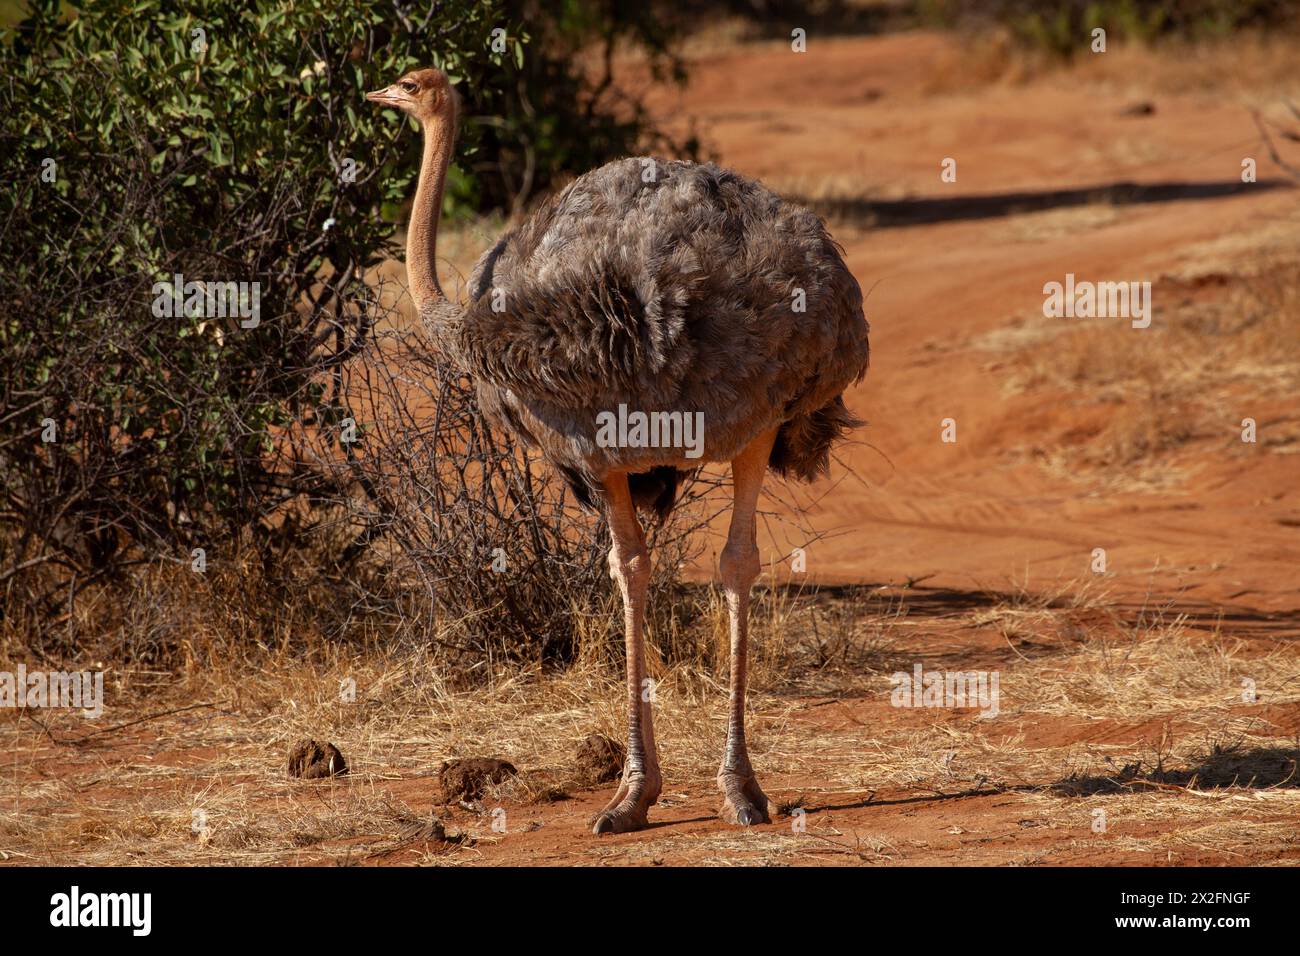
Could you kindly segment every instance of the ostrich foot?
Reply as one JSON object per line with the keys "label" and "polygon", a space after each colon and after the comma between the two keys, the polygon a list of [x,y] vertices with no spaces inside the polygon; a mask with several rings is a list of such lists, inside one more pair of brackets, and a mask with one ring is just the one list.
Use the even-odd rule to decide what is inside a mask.
{"label": "ostrich foot", "polygon": [[751,770],[746,774],[727,772],[719,775],[717,784],[725,797],[719,809],[719,816],[726,822],[742,826],[750,826],[761,823],[770,823],[771,819],[768,812],[769,801],[761,789]]}
{"label": "ostrich foot", "polygon": [[661,782],[658,773],[651,777],[643,773],[628,774],[625,770],[623,779],[613,798],[593,820],[592,833],[596,835],[629,832],[646,828],[648,824],[647,811],[656,802],[661,789]]}

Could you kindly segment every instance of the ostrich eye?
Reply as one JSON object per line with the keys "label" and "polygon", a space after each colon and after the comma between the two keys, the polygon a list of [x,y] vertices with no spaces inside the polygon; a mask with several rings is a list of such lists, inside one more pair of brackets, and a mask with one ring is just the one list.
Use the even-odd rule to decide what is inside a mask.
{"label": "ostrich eye", "polygon": [[408,81],[403,81],[398,84],[402,89],[408,93],[413,94],[417,91],[418,87],[414,82]]}

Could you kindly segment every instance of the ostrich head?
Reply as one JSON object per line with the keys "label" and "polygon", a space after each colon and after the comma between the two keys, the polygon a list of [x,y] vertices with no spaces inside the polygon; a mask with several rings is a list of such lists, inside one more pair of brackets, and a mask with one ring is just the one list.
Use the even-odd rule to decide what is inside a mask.
{"label": "ostrich head", "polygon": [[445,73],[435,68],[428,68],[407,73],[394,83],[383,89],[367,93],[366,99],[382,105],[396,108],[411,116],[423,126],[435,121],[455,122],[458,110],[458,97]]}

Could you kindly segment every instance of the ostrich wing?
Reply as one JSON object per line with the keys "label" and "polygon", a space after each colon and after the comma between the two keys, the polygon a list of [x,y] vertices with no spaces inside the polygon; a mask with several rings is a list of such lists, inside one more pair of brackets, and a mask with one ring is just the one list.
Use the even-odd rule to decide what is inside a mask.
{"label": "ostrich wing", "polygon": [[519,397],[576,409],[611,408],[622,402],[665,408],[696,406],[689,393],[708,385],[725,393],[755,378],[784,378],[782,367],[793,361],[806,375],[808,353],[835,349],[839,338],[838,322],[828,321],[827,308],[855,313],[865,341],[859,291],[817,217],[744,178],[710,165],[628,158],[583,175],[495,245],[479,261],[470,280],[470,300],[457,329],[447,329],[468,370]]}

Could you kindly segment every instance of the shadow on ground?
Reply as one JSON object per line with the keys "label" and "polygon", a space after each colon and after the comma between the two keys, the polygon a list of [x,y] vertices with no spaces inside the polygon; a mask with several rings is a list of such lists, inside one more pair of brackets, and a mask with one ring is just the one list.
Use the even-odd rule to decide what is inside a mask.
{"label": "shadow on ground", "polygon": [[865,198],[819,199],[798,198],[799,202],[832,221],[849,223],[864,227],[889,228],[994,218],[1093,204],[1128,205],[1225,198],[1255,191],[1294,188],[1288,180],[1272,179],[1249,183],[1237,181],[1213,182],[1174,182],[1143,184],[1124,182],[1069,189],[1015,192],[944,198],[922,197],[893,200],[876,200]]}
{"label": "shadow on ground", "polygon": [[1271,747],[1252,749],[1236,747],[1217,747],[1197,764],[1187,768],[1171,770],[1161,767],[1144,770],[1141,762],[1125,765],[1117,775],[1069,777],[1050,786],[1051,792],[1071,796],[1091,796],[1139,792],[1145,789],[1188,788],[1202,791],[1232,787],[1255,789],[1300,789],[1300,749]]}

